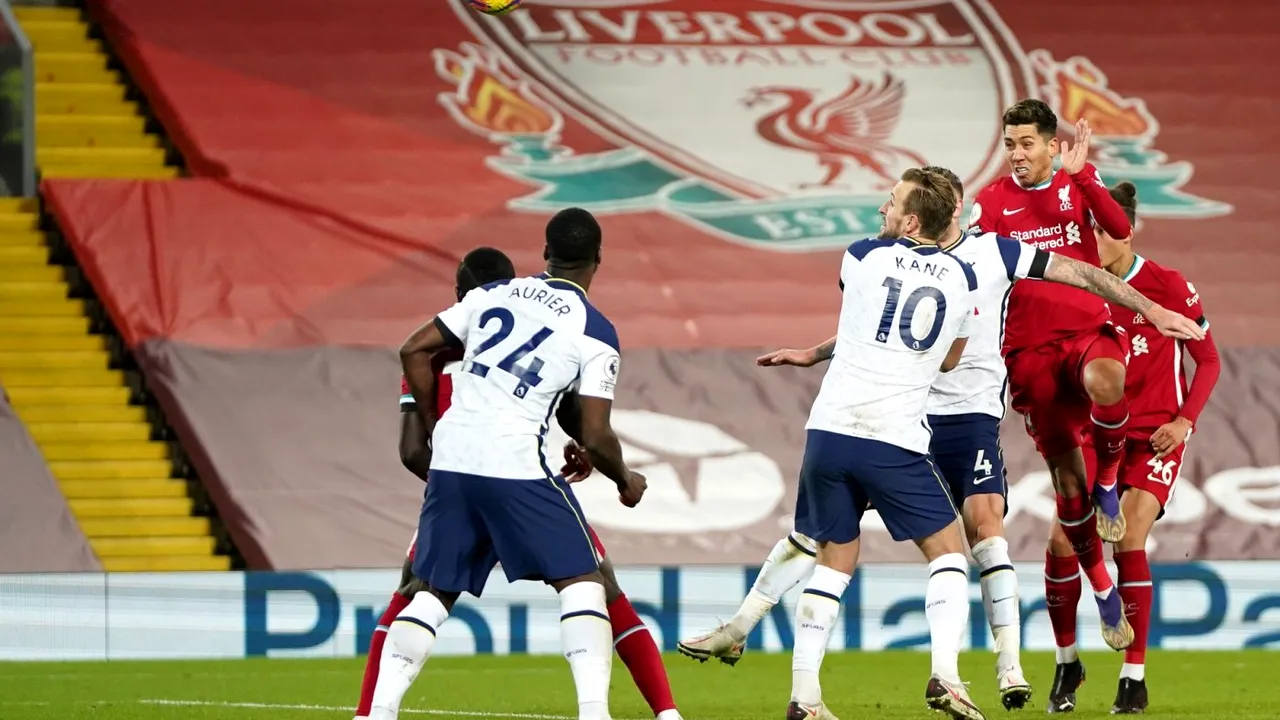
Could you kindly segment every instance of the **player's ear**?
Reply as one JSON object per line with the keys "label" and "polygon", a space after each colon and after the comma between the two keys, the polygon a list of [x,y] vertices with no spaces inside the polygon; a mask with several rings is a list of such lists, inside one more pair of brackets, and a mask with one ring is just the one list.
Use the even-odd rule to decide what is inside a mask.
{"label": "player's ear", "polygon": [[549,248],[544,245],[543,260],[545,261],[549,260],[550,255],[549,254]]}
{"label": "player's ear", "polygon": [[1059,140],[1056,135],[1049,139],[1047,143],[1048,149],[1051,156],[1055,156],[1059,154],[1060,147],[1059,146]]}

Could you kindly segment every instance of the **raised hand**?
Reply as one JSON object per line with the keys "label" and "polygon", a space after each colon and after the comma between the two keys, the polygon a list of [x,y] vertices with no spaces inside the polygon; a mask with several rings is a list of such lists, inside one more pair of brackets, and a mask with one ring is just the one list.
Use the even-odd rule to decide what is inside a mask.
{"label": "raised hand", "polygon": [[1075,144],[1073,145],[1065,140],[1060,143],[1061,147],[1062,169],[1073,176],[1083,170],[1088,159],[1091,136],[1091,129],[1088,123],[1084,118],[1080,118],[1075,125]]}

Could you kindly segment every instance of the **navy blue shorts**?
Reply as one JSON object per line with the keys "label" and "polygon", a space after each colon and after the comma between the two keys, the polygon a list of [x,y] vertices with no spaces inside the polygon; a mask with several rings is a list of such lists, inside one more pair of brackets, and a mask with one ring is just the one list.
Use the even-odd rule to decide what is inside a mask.
{"label": "navy blue shorts", "polygon": [[808,430],[795,515],[795,530],[819,542],[847,543],[859,537],[861,519],[870,502],[877,509],[894,541],[926,539],[958,519],[957,513],[947,490],[927,454],[915,453],[887,443],[817,430]]}
{"label": "navy blue shorts", "polygon": [[929,450],[939,471],[946,482],[955,503],[960,507],[968,497],[981,494],[999,494],[1007,499],[1007,477],[1000,444],[999,431],[1000,421],[992,416],[978,413],[959,415],[931,415],[927,418],[933,432]]}
{"label": "navy blue shorts", "polygon": [[447,592],[468,592],[479,598],[492,569],[500,562],[508,580],[552,581],[585,575],[598,569],[597,555],[581,509],[568,484],[560,477],[532,480],[511,480],[434,470],[430,473],[420,519],[412,573],[435,589]]}

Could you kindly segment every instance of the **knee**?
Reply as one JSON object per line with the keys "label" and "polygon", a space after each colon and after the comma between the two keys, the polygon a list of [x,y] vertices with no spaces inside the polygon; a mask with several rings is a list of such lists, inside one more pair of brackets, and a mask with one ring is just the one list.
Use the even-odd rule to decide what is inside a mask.
{"label": "knee", "polygon": [[965,512],[966,518],[966,533],[971,547],[977,544],[990,539],[1004,536],[1003,516],[1004,500],[1002,496],[992,494],[984,496],[972,496],[966,504]]}
{"label": "knee", "polygon": [[1057,494],[1062,497],[1073,498],[1083,494],[1087,486],[1086,481],[1083,457],[1079,455],[1080,450],[1076,449],[1067,454],[1052,459],[1048,462],[1054,488]]}
{"label": "knee", "polygon": [[614,568],[611,561],[608,557],[604,557],[600,562],[597,574],[598,580],[604,588],[606,603],[611,604],[623,594],[622,590],[617,580]]}
{"label": "knee", "polygon": [[1056,557],[1069,557],[1075,554],[1075,550],[1058,524],[1055,521],[1051,532],[1048,545],[1050,554]]}
{"label": "knee", "polygon": [[426,582],[410,574],[407,579],[403,579],[400,587],[396,592],[405,597],[411,599],[419,592],[427,590]]}
{"label": "knee", "polygon": [[1093,402],[1100,405],[1113,405],[1120,402],[1124,398],[1125,379],[1126,375],[1124,364],[1116,360],[1108,358],[1098,358],[1087,364],[1084,371],[1084,382],[1086,391]]}

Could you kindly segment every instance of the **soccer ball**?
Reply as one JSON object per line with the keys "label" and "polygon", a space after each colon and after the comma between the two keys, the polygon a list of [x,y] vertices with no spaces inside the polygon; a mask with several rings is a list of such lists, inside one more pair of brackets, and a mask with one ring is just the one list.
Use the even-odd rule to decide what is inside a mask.
{"label": "soccer ball", "polygon": [[504,15],[514,10],[521,4],[522,0],[466,0],[466,4],[478,11],[485,14],[497,16]]}

